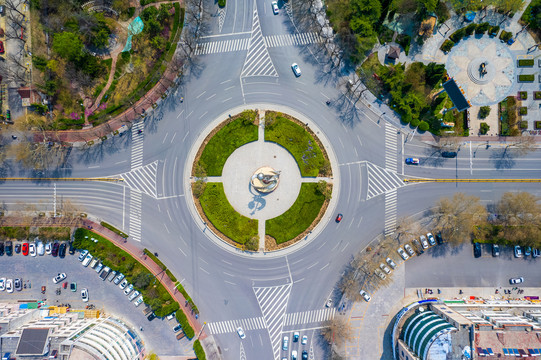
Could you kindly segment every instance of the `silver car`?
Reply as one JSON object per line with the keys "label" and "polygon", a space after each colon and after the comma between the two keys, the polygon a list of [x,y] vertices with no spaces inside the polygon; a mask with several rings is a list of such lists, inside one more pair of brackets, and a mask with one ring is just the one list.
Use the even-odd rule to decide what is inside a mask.
{"label": "silver car", "polygon": [[385,264],[381,263],[380,265],[380,269],[387,274],[390,274],[391,272],[391,271]]}
{"label": "silver car", "polygon": [[393,269],[397,268],[396,267],[396,263],[389,257],[387,258],[386,259],[386,263]]}
{"label": "silver car", "polygon": [[125,296],[126,295],[130,294],[133,290],[133,285],[131,284],[129,284],[124,291]]}
{"label": "silver car", "polygon": [[429,248],[428,247],[429,245],[427,239],[424,235],[421,235],[420,237],[420,241],[423,249]]}
{"label": "silver car", "polygon": [[409,244],[406,244],[404,247],[406,251],[410,256],[414,256],[415,253],[414,252],[412,248]]}
{"label": "silver car", "polygon": [[402,248],[398,248],[397,251],[402,258],[403,260],[407,260],[409,257],[406,253]]}

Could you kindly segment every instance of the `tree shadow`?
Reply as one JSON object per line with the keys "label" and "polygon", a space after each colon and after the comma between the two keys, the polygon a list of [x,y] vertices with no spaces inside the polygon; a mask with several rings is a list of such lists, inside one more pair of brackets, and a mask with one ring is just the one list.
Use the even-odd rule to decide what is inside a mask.
{"label": "tree shadow", "polygon": [[424,156],[425,156],[422,160],[422,164],[425,165],[437,167],[441,167],[443,166],[445,162],[445,158],[442,157],[442,149],[435,147],[428,147],[424,149]]}
{"label": "tree shadow", "polygon": [[509,169],[513,168],[516,164],[515,157],[516,159],[516,154],[506,148],[501,149],[496,149],[491,152],[490,156],[490,160],[494,165],[495,169],[502,170]]}

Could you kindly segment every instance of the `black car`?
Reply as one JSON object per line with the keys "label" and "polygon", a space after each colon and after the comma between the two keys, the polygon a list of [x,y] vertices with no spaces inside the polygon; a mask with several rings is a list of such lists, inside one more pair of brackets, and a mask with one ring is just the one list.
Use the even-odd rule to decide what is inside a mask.
{"label": "black car", "polygon": [[66,254],[66,250],[67,246],[65,243],[62,243],[59,248],[59,256],[60,258],[64,258]]}
{"label": "black car", "polygon": [[480,243],[475,243],[473,244],[474,248],[474,257],[477,258],[481,257],[482,253],[481,251],[481,247]]}
{"label": "black car", "polygon": [[499,256],[500,254],[500,249],[498,244],[493,244],[492,247],[492,256],[495,257]]}
{"label": "black car", "polygon": [[156,318],[156,316],[154,312],[150,313],[147,317],[148,321],[151,321]]}
{"label": "black car", "polygon": [[75,249],[73,244],[73,240],[72,242],[69,242],[69,254],[72,255],[75,253]]}
{"label": "black car", "polygon": [[14,278],[14,286],[15,290],[20,291],[22,290],[22,280],[20,278],[16,278],[15,280]]}
{"label": "black car", "polygon": [[453,151],[445,151],[441,153],[442,157],[449,158],[455,158],[457,156],[457,152]]}
{"label": "black car", "polygon": [[302,360],[307,360],[308,358],[308,352],[305,350],[303,350],[302,355]]}
{"label": "black car", "polygon": [[4,242],[0,242],[0,256],[3,256],[4,254],[5,247],[4,246]]}
{"label": "black car", "polygon": [[58,256],[59,248],[59,244],[55,242],[53,245],[52,250],[52,256],[54,257]]}
{"label": "black car", "polygon": [[21,252],[21,244],[16,244],[14,250],[16,254],[17,252],[17,254]]}
{"label": "black car", "polygon": [[439,234],[435,234],[437,235],[435,236],[437,244],[440,245],[444,243],[442,242],[444,242],[442,237],[441,234],[442,233],[437,233]]}
{"label": "black car", "polygon": [[12,256],[13,254],[13,248],[12,241],[7,241],[5,244],[5,251],[7,256]]}

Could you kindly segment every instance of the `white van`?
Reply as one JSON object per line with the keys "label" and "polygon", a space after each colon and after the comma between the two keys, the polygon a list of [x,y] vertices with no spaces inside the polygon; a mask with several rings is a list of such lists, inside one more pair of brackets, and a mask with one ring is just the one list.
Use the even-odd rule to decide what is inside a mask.
{"label": "white van", "polygon": [[89,253],[88,253],[82,262],[82,264],[85,268],[86,267],[90,264],[90,262],[93,258],[93,256]]}

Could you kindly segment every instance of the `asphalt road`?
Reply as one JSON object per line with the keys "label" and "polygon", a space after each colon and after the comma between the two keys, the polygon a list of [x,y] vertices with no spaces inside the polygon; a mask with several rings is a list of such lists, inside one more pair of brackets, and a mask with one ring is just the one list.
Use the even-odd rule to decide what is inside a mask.
{"label": "asphalt road", "polygon": [[[423,217],[439,198],[460,191],[477,195],[485,202],[495,201],[503,192],[517,189],[517,184],[418,184],[403,186],[401,176],[441,178],[497,178],[506,177],[539,178],[540,151],[521,157],[505,155],[503,163],[495,157],[502,157],[501,150],[473,143],[471,167],[469,145],[462,145],[457,159],[444,159],[431,147],[413,138],[404,143],[408,130],[397,129],[381,120],[377,111],[361,106],[356,110],[342,94],[340,77],[348,74],[328,71],[327,64],[314,45],[288,45],[286,36],[295,31],[283,2],[279,16],[272,15],[269,2],[260,0],[253,2],[227,1],[225,15],[216,12],[218,7],[212,9],[212,33],[202,41],[214,43],[225,51],[198,56],[198,61],[179,88],[145,120],[143,134],[134,137],[130,131],[86,150],[72,150],[66,168],[50,173],[70,177],[120,176],[133,178],[132,183],[56,182],[56,204],[59,209],[63,200],[68,198],[89,214],[109,222],[129,233],[131,241],[140,241],[142,246],[159,253],[160,258],[186,287],[201,311],[201,320],[207,322],[206,333],[213,334],[224,358],[274,359],[291,354],[280,350],[282,336],[296,330],[311,332],[333,314],[323,306],[329,297],[338,305],[338,300],[332,290],[344,267],[356,252],[362,249],[390,223],[403,216]],[[317,238],[308,237],[302,250],[278,257],[256,258],[224,249],[210,240],[204,225],[189,212],[187,203],[191,195],[183,193],[188,179],[183,177],[188,152],[203,129],[217,116],[226,117],[231,109],[246,104],[274,104],[293,109],[314,121],[328,139],[337,158],[340,183],[337,210],[345,215],[340,225],[331,221]],[[15,209],[20,201],[34,203],[41,209],[53,210],[54,200],[54,183],[11,182],[0,185],[0,198],[7,209]],[[260,42],[262,37],[279,43],[257,52],[245,48],[237,49],[226,48],[252,37]],[[520,184],[520,189],[540,195],[541,190],[537,184]],[[421,157],[420,166],[404,166],[404,158],[412,156]],[[11,176],[31,174],[14,166],[3,169]],[[392,206],[383,193],[396,190],[396,207]],[[291,70],[292,62],[298,62],[303,75],[296,79]],[[244,326],[247,337],[241,341],[234,331],[238,325]],[[316,359],[324,352],[316,341],[310,348]],[[482,281],[494,283],[494,272],[487,272]],[[141,168],[136,165],[139,151],[143,151]],[[328,98],[332,101],[331,107],[324,104]]]}

